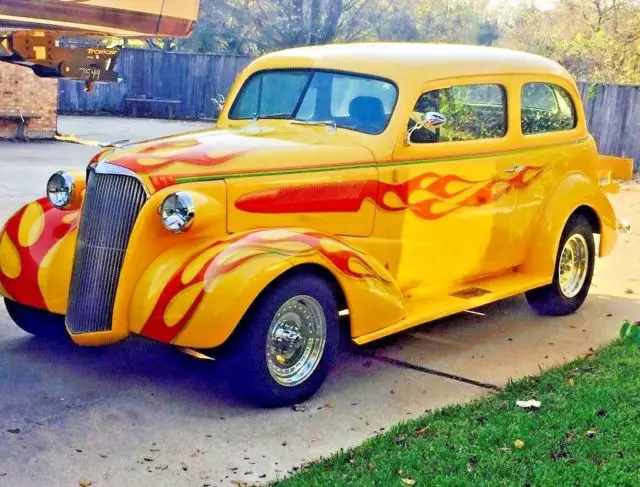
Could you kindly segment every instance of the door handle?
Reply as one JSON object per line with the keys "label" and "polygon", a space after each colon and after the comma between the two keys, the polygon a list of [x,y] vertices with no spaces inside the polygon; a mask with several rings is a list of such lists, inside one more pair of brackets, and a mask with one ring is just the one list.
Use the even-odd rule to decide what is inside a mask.
{"label": "door handle", "polygon": [[520,165],[515,165],[513,166],[505,171],[505,172],[510,173],[520,173],[524,171],[524,167]]}

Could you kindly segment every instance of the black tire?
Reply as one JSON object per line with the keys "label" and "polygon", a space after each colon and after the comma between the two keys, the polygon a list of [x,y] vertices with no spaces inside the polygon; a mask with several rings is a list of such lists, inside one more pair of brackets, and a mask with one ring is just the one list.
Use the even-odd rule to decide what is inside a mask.
{"label": "black tire", "polygon": [[30,307],[5,298],[5,305],[9,315],[19,328],[30,334],[36,336],[49,339],[61,339],[67,337],[65,325],[65,317],[60,315],[36,308]]}
{"label": "black tire", "polygon": [[[526,297],[531,307],[540,315],[555,316],[563,316],[573,313],[582,306],[588,294],[593,275],[595,262],[595,245],[593,235],[593,228],[583,216],[577,215],[570,218],[566,225],[562,235],[557,253],[553,282],[549,285],[527,292]],[[568,297],[562,291],[559,278],[559,266],[562,250],[569,239],[576,234],[582,236],[586,242],[588,253],[588,261],[586,275],[584,282],[576,296]]]}
{"label": "black tire", "polygon": [[[229,371],[229,377],[236,391],[245,399],[261,407],[277,407],[293,405],[304,401],[316,393],[337,361],[340,340],[335,287],[318,275],[311,272],[302,271],[290,274],[268,287],[252,306],[227,344],[218,355]],[[281,385],[272,375],[269,369],[266,348],[270,328],[274,318],[283,305],[295,297],[308,296],[312,298],[321,306],[326,326],[326,341],[316,366],[312,373],[302,383],[292,386]]]}

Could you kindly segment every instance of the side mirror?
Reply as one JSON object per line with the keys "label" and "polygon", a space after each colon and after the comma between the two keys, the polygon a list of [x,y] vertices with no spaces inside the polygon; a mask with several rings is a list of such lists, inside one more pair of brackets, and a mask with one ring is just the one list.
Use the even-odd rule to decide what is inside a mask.
{"label": "side mirror", "polygon": [[217,116],[219,116],[223,109],[226,101],[224,94],[218,93],[215,98],[211,98],[211,100],[215,106],[217,111]]}
{"label": "side mirror", "polygon": [[415,131],[425,129],[434,134],[436,134],[439,128],[446,123],[446,117],[440,113],[436,112],[425,112],[427,113],[413,112],[411,120],[415,122],[413,126],[408,129],[405,140],[405,145],[411,145],[411,137]]}

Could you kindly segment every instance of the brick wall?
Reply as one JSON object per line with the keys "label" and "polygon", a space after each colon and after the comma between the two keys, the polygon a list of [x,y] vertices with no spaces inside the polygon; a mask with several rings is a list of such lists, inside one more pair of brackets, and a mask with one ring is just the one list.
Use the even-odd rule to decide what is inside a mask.
{"label": "brick wall", "polygon": [[57,79],[40,79],[28,68],[0,62],[0,138],[15,138],[18,123],[2,120],[2,115],[7,113],[24,114],[37,114],[40,118],[30,120],[27,131],[28,138],[52,138],[56,131],[57,123]]}

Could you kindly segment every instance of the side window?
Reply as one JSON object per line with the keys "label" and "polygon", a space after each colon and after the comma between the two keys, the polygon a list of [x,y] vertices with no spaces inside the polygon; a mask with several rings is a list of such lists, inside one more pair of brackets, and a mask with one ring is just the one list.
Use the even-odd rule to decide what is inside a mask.
{"label": "side window", "polygon": [[545,83],[528,83],[523,86],[521,94],[521,120],[522,132],[526,135],[568,130],[575,128],[577,124],[577,119],[575,106],[571,97],[565,89],[557,85]]}
{"label": "side window", "polygon": [[473,85],[460,85],[426,92],[418,99],[408,126],[412,131],[410,139],[412,143],[433,143],[475,140],[497,138],[503,137],[507,130],[507,106],[505,89],[501,86],[496,84],[475,84]]}

